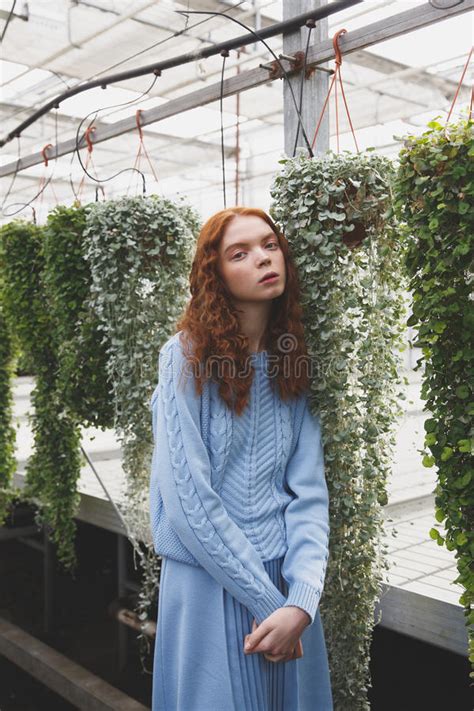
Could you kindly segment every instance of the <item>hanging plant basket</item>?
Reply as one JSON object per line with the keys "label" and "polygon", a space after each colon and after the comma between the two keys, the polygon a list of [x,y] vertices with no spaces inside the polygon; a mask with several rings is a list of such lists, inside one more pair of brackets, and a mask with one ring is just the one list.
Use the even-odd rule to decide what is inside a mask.
{"label": "hanging plant basket", "polygon": [[383,507],[387,502],[386,484],[390,474],[397,418],[401,412],[399,404],[401,360],[397,352],[404,330],[404,284],[401,267],[401,250],[394,218],[388,217],[394,168],[389,159],[371,152],[354,155],[347,151],[340,155],[329,152],[325,156],[309,158],[303,153],[281,160],[282,168],[271,189],[273,201],[270,212],[288,240],[298,270],[306,338],[312,369],[310,407],[322,416],[326,477],[330,494],[330,533],[328,566],[321,604],[321,613],[326,633],[335,709],[368,710],[367,689],[370,684],[369,665],[375,606],[382,593],[383,569],[388,567],[383,544]]}
{"label": "hanging plant basket", "polygon": [[58,384],[58,337],[57,326],[45,286],[44,228],[21,220],[14,220],[1,228],[2,306],[9,325],[20,345],[31,358],[34,365],[35,383],[31,398],[33,410],[28,416],[32,426],[35,449],[25,465],[25,485],[22,491],[22,499],[39,506],[36,521],[43,524],[51,540],[56,546],[59,561],[69,570],[73,570],[77,563],[74,543],[76,528],[75,518],[79,504],[77,486],[81,465],[79,445],[80,435],[78,423],[65,406]]}
{"label": "hanging plant basket", "polygon": [[431,415],[425,422],[424,466],[437,468],[438,480],[435,492],[436,522],[429,533],[437,543],[456,553],[459,576],[453,581],[462,585],[465,591],[460,600],[465,612],[469,633],[470,659],[474,673],[474,472],[472,465],[474,400],[473,394],[474,370],[472,339],[474,331],[473,289],[474,275],[474,121],[467,119],[445,127],[433,120],[421,136],[405,136],[395,188],[395,212],[404,225],[405,263],[410,280],[410,291],[413,297],[412,312],[408,324],[416,329],[422,353],[415,370],[423,365],[422,386],[425,408]]}
{"label": "hanging plant basket", "polygon": [[[111,385],[114,407],[114,428],[122,449],[122,466],[127,479],[123,497],[116,502],[126,524],[128,536],[142,569],[141,586],[137,613],[144,622],[153,608],[157,593],[159,560],[154,550],[149,527],[149,481],[153,444],[150,399],[158,378],[158,356],[163,343],[174,333],[176,324],[183,311],[188,295],[188,278],[200,223],[197,213],[183,201],[175,202],[157,195],[144,198],[127,197],[88,205],[84,234],[86,259],[89,265],[92,281],[88,305],[98,318],[107,354],[107,375]],[[142,663],[149,649],[149,639],[143,633],[139,636]]]}

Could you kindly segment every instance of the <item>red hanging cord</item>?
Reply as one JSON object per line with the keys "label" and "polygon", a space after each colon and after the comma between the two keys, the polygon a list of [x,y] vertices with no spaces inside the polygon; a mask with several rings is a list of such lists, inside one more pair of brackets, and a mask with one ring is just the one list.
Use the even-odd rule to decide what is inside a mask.
{"label": "red hanging cord", "polygon": [[46,152],[49,147],[53,147],[53,144],[50,143],[45,146],[44,147],[41,152],[42,154],[45,166],[47,167],[48,165],[49,160],[46,154]]}
{"label": "red hanging cord", "polygon": [[[49,143],[44,146],[41,152],[43,158],[45,169],[40,179],[38,188],[39,196],[38,207],[42,207],[43,199],[44,189],[46,185],[46,178],[45,173],[48,166],[49,160],[46,154],[48,148],[53,147],[53,144]],[[50,179],[49,184],[55,200],[55,202],[57,205],[59,201],[54,189],[52,179]],[[34,215],[35,219],[36,222],[36,215]]]}
{"label": "red hanging cord", "polygon": [[[346,33],[347,29],[341,29],[333,36],[333,46],[335,54],[335,63],[336,67],[333,75],[331,84],[326,98],[321,113],[312,142],[311,148],[313,148],[315,143],[326,107],[333,87],[337,79],[339,79],[343,100],[356,147],[358,153],[360,152],[357,142],[344,90],[341,73],[342,55],[338,42],[340,36]],[[337,152],[339,152],[339,119],[338,110],[337,85],[336,83],[335,94],[335,110],[336,126],[337,148]]]}
{"label": "red hanging cord", "polygon": [[[455,104],[465,75],[470,61],[471,59],[474,47],[471,47],[471,49],[464,67],[460,80],[458,84],[452,104],[446,121],[445,132]],[[474,84],[471,88],[471,95],[470,102],[469,119],[473,118],[472,117],[473,103],[474,93]]]}
{"label": "red hanging cord", "polygon": [[[143,134],[142,127],[140,121],[140,116],[143,110],[139,109],[136,112],[136,123],[139,134],[139,146],[135,160],[133,168],[138,170],[140,161],[142,157],[142,151],[146,157],[150,166],[151,170],[156,182],[158,182],[158,178],[151,160],[145,147]],[[127,189],[127,195],[130,188],[131,180]]]}
{"label": "red hanging cord", "polygon": [[[88,170],[89,164],[93,167],[97,176],[97,171],[93,162],[92,157],[93,146],[91,137],[90,135],[92,131],[95,131],[95,126],[91,125],[86,129],[85,134],[85,138],[87,145],[87,149],[88,153],[85,165],[85,169]],[[86,173],[84,173],[81,179],[78,190],[77,195],[77,199],[80,203],[80,195],[83,187]]]}

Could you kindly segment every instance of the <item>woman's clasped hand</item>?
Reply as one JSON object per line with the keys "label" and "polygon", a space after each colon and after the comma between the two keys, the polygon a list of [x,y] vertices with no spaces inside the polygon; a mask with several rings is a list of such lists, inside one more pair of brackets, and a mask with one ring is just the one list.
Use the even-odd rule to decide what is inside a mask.
{"label": "woman's clasped hand", "polygon": [[303,610],[295,606],[280,607],[268,617],[259,625],[253,619],[252,633],[246,636],[244,642],[244,654],[263,653],[267,660],[274,662],[289,661],[303,656],[303,646],[300,637],[305,628],[309,623],[309,615]]}

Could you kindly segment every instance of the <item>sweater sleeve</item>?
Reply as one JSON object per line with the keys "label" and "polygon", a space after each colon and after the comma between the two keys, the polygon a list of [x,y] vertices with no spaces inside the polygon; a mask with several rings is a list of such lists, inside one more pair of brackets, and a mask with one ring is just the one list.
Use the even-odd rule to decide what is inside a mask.
{"label": "sweater sleeve", "polygon": [[296,446],[288,462],[285,473],[286,483],[295,495],[285,509],[285,518],[287,533],[288,547],[282,566],[282,574],[289,586],[288,595],[285,606],[293,605],[304,609],[312,619],[309,624],[313,624],[323,588],[329,552],[329,496],[325,475],[320,416],[313,416],[309,408],[307,394],[305,402],[300,430]]}
{"label": "sweater sleeve", "polygon": [[259,624],[274,611],[283,606],[286,599],[270,578],[257,551],[239,527],[229,516],[220,497],[211,486],[211,465],[208,451],[201,434],[200,419],[200,396],[196,394],[192,363],[189,367],[179,342],[170,341],[161,349],[159,357],[159,382],[151,401],[153,422],[154,448],[150,486],[159,486],[165,510],[170,522],[181,541],[202,567],[233,596],[249,609]]}

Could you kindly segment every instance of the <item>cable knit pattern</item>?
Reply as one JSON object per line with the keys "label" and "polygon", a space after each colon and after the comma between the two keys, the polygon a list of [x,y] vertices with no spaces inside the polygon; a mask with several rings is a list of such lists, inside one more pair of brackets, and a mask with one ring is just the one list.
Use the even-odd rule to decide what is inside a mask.
{"label": "cable knit pattern", "polygon": [[[167,422],[167,430],[169,434],[171,464],[174,470],[174,475],[182,506],[190,524],[196,532],[197,536],[210,553],[216,560],[221,568],[228,569],[230,575],[240,575],[243,584],[251,593],[256,591],[259,599],[265,594],[265,589],[250,573],[245,570],[239,560],[229,551],[211,522],[207,517],[191,474],[184,450],[182,433],[180,427],[175,401],[175,396],[172,381],[165,379],[163,396],[165,417]],[[172,351],[166,354],[172,359]],[[219,450],[213,453],[219,455]]]}
{"label": "cable knit pattern", "polygon": [[[150,521],[156,553],[203,567],[252,612],[258,623],[282,605],[297,605],[307,612],[313,622],[323,587],[328,554],[328,504],[318,420],[310,415],[305,397],[285,404],[271,387],[266,367],[267,351],[251,355],[254,372],[250,400],[241,417],[234,414],[219,396],[217,383],[206,382],[203,396],[196,396],[194,380],[187,376],[180,380],[184,359],[178,331],[160,350],[159,383],[151,399],[155,444],[150,482]],[[289,585],[288,599],[284,597],[269,578],[262,562],[282,557],[286,559],[281,571]],[[183,391],[178,382],[187,381]]]}
{"label": "cable knit pattern", "polygon": [[212,472],[212,484],[216,491],[220,490],[222,483],[222,479],[229,454],[230,446],[232,438],[232,413],[220,396],[217,383],[212,381],[208,384],[210,401],[209,402],[209,455],[211,460]]}

